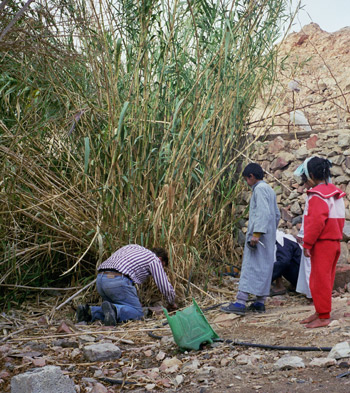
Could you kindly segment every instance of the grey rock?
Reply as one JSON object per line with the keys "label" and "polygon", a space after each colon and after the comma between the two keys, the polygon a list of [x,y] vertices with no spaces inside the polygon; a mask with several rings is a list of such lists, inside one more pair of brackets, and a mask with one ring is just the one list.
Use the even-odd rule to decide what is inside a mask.
{"label": "grey rock", "polygon": [[339,265],[343,265],[348,263],[349,255],[349,251],[346,243],[342,242],[341,243],[341,251],[337,264]]}
{"label": "grey rock", "polygon": [[294,190],[290,193],[289,198],[290,200],[291,198],[291,200],[299,197],[299,194],[297,190]]}
{"label": "grey rock", "polygon": [[295,157],[298,159],[303,160],[308,157],[309,153],[306,147],[307,146],[303,146],[301,147],[297,150],[295,152]]}
{"label": "grey rock", "polygon": [[284,183],[286,182],[290,182],[293,177],[293,173],[295,168],[293,168],[293,171],[287,170],[283,170],[282,173],[282,179]]}
{"label": "grey rock", "polygon": [[82,343],[86,343],[95,342],[96,340],[96,338],[92,336],[88,335],[83,335],[79,336],[79,341]]}
{"label": "grey rock", "polygon": [[325,149],[320,151],[322,152],[321,156],[322,154],[322,157],[324,152],[325,154],[326,152],[327,158],[330,158],[333,163],[333,157],[335,157],[340,153],[341,153],[341,148],[340,147],[340,152],[338,151],[335,150],[329,151]]}
{"label": "grey rock", "polygon": [[292,225],[294,226],[300,223],[302,223],[302,215],[299,216],[295,217],[294,217],[292,221]]}
{"label": "grey rock", "polygon": [[336,360],[331,358],[313,358],[309,365],[315,367],[327,367],[338,364],[337,363]]}
{"label": "grey rock", "polygon": [[63,375],[60,367],[52,366],[45,366],[45,367],[33,369],[25,373],[14,376],[11,380],[11,393],[75,393],[74,382],[67,376]]}
{"label": "grey rock", "polygon": [[327,135],[330,137],[337,137],[341,135],[345,132],[345,133],[349,130],[343,129],[335,129],[337,130],[332,130],[327,132]]}
{"label": "grey rock", "polygon": [[337,176],[334,180],[334,184],[347,184],[349,181],[349,177],[344,175],[339,175],[341,176]]}
{"label": "grey rock", "polygon": [[99,369],[100,370],[96,370],[94,373],[94,378],[97,378],[103,376],[103,370]]}
{"label": "grey rock", "polygon": [[79,345],[76,341],[64,339],[58,339],[59,340],[55,340],[53,343],[54,346],[59,346],[63,348],[78,348],[79,346]]}
{"label": "grey rock", "polygon": [[298,202],[296,200],[291,206],[290,210],[291,212],[291,213],[299,215],[302,214],[302,210]]}
{"label": "grey rock", "polygon": [[236,357],[236,363],[242,365],[250,365],[258,363],[258,362],[261,357],[261,356],[253,354],[250,355],[246,354],[242,354]]}
{"label": "grey rock", "polygon": [[101,344],[94,344],[87,346],[83,348],[83,352],[86,359],[92,362],[99,361],[109,361],[119,359],[121,355],[121,351],[120,348],[113,344],[107,343],[103,343]]}
{"label": "grey rock", "polygon": [[333,157],[332,158],[332,164],[337,165],[341,165],[345,159],[346,158],[342,155],[337,155]]}
{"label": "grey rock", "polygon": [[96,384],[97,382],[97,380],[93,378],[89,377],[83,377],[82,380],[83,383],[88,384]]}
{"label": "grey rock", "polygon": [[31,349],[35,351],[41,351],[47,348],[48,347],[47,344],[44,343],[30,342],[25,346],[30,346]]}
{"label": "grey rock", "polygon": [[188,363],[182,367],[182,371],[185,372],[192,372],[197,371],[200,366],[200,363],[198,359],[194,359],[194,360],[189,363]]}
{"label": "grey rock", "polygon": [[333,165],[331,169],[331,173],[332,177],[335,177],[344,175],[344,172],[341,166]]}
{"label": "grey rock", "polygon": [[280,210],[281,214],[281,219],[286,221],[288,222],[292,222],[293,217],[289,212],[287,209],[283,208]]}
{"label": "grey rock", "polygon": [[346,241],[350,240],[350,221],[346,220],[344,225],[343,232],[343,239]]}
{"label": "grey rock", "polygon": [[108,390],[105,386],[100,383],[96,383],[93,387],[93,390],[92,388],[91,393],[107,393],[108,391]]}
{"label": "grey rock", "polygon": [[116,373],[112,375],[111,374],[111,378],[118,379],[122,379],[123,377],[123,373],[120,371]]}
{"label": "grey rock", "polygon": [[347,157],[344,157],[343,165],[342,166],[344,170],[344,168],[346,169],[350,169],[350,158],[349,156],[345,156]]}
{"label": "grey rock", "polygon": [[284,369],[301,368],[305,368],[305,363],[304,365],[303,359],[297,356],[285,356],[276,361],[275,364],[274,364],[277,369]]}
{"label": "grey rock", "polygon": [[285,168],[293,159],[294,161],[294,157],[292,154],[288,153],[283,153],[285,154],[281,156],[277,156],[272,162],[270,168],[273,171]]}
{"label": "grey rock", "polygon": [[335,345],[330,352],[327,357],[329,358],[338,359],[350,357],[350,347],[348,342],[342,342]]}
{"label": "grey rock", "polygon": [[285,141],[279,135],[278,137],[273,140],[273,141],[269,143],[268,148],[268,152],[274,154],[284,149],[285,147]]}
{"label": "grey rock", "polygon": [[[350,134],[347,132],[345,132],[338,135],[338,145],[342,147],[348,147],[350,144]],[[344,131],[346,131],[345,129]]]}

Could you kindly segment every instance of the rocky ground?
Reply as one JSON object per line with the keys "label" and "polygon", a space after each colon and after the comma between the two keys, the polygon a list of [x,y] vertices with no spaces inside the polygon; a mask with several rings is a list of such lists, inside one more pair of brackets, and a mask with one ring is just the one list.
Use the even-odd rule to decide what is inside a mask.
{"label": "rocky ground", "polygon": [[[197,351],[181,352],[175,343],[170,329],[163,314],[156,314],[143,321],[132,322],[112,328],[104,326],[97,322],[91,325],[75,323],[73,310],[68,306],[53,313],[57,298],[40,298],[36,303],[31,299],[20,307],[1,314],[0,324],[2,335],[0,342],[0,388],[2,392],[22,393],[24,384],[35,393],[54,391],[67,393],[74,392],[108,393],[129,390],[140,392],[150,391],[179,392],[285,392],[350,392],[350,350],[347,343],[350,335],[350,294],[345,291],[334,293],[333,304],[333,321],[329,327],[309,330],[298,322],[313,311],[313,306],[304,296],[291,292],[281,296],[268,298],[266,314],[248,314],[243,317],[221,313],[218,306],[204,313],[211,326],[223,341],[210,344]],[[228,300],[227,294],[237,285],[237,279],[225,277],[225,283],[212,283],[208,296],[202,295],[195,296],[202,310]],[[30,387],[33,383],[26,373],[33,369],[37,372],[49,372],[48,390],[41,390]],[[345,341],[343,353],[329,357],[330,352],[310,351],[310,347],[332,347]],[[307,351],[287,349],[265,349],[238,344],[243,342],[281,347],[306,347]],[[60,384],[69,383],[68,387],[60,388]],[[52,389],[52,380],[56,386]]]}

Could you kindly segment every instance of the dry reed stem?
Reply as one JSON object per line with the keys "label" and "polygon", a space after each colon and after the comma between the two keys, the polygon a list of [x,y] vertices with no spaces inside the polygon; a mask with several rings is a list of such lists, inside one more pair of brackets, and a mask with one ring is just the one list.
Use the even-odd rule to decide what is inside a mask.
{"label": "dry reed stem", "polygon": [[[159,16],[160,3],[152,3],[147,15],[134,3],[132,9],[121,9],[104,0],[98,4],[107,11],[102,15],[94,1],[82,12],[82,2],[78,1],[69,8],[60,3],[57,15],[66,15],[64,19],[54,17],[46,6],[33,12],[33,21],[23,20],[23,30],[35,44],[17,53],[15,49],[4,59],[10,83],[14,66],[18,72],[13,94],[6,88],[1,92],[4,104],[0,109],[10,121],[0,125],[6,134],[6,142],[0,149],[3,176],[7,189],[0,197],[6,209],[0,209],[0,215],[8,225],[10,242],[4,246],[7,273],[0,282],[13,283],[19,273],[29,281],[43,280],[51,270],[75,280],[83,279],[87,273],[94,274],[97,265],[119,247],[128,243],[138,243],[146,246],[163,245],[171,251],[172,271],[170,277],[180,298],[186,294],[185,278],[193,268],[196,281],[207,276],[211,255],[238,259],[241,251],[236,249],[230,206],[237,203],[241,189],[238,179],[238,167],[251,145],[246,143],[246,124],[258,93],[272,81],[274,54],[268,39],[276,33],[275,26],[278,10],[269,13],[270,0],[264,0],[259,9],[254,2],[249,3],[238,19],[236,5],[233,1],[228,9],[208,8],[208,15],[196,2],[189,9],[177,0],[171,7],[164,3],[164,30],[154,23]],[[32,259],[37,272],[28,277],[23,273]],[[153,286],[142,292],[143,299],[152,299]],[[79,51],[74,47],[75,42],[68,39],[70,32],[78,37]],[[32,79],[28,79],[27,65],[30,65]],[[191,283],[190,288],[202,291]],[[67,35],[57,35],[60,29]],[[15,30],[8,36],[15,37]]]}

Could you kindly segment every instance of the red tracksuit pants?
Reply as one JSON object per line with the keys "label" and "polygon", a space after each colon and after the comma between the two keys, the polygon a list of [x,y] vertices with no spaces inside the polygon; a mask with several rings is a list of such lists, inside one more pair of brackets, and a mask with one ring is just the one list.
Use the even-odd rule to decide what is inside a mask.
{"label": "red tracksuit pants", "polygon": [[316,242],[311,250],[311,271],[309,284],[311,293],[316,311],[319,315],[319,319],[326,319],[330,318],[332,298],[332,293],[334,282],[337,261],[340,255],[340,241],[320,240]]}

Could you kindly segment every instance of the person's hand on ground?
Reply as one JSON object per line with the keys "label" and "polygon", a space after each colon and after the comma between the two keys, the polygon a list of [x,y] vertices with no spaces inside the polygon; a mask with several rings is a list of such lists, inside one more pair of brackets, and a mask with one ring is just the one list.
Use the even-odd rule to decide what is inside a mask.
{"label": "person's hand on ground", "polygon": [[169,304],[167,308],[169,312],[172,311],[174,311],[178,309],[178,305],[177,307],[176,303],[172,304]]}

